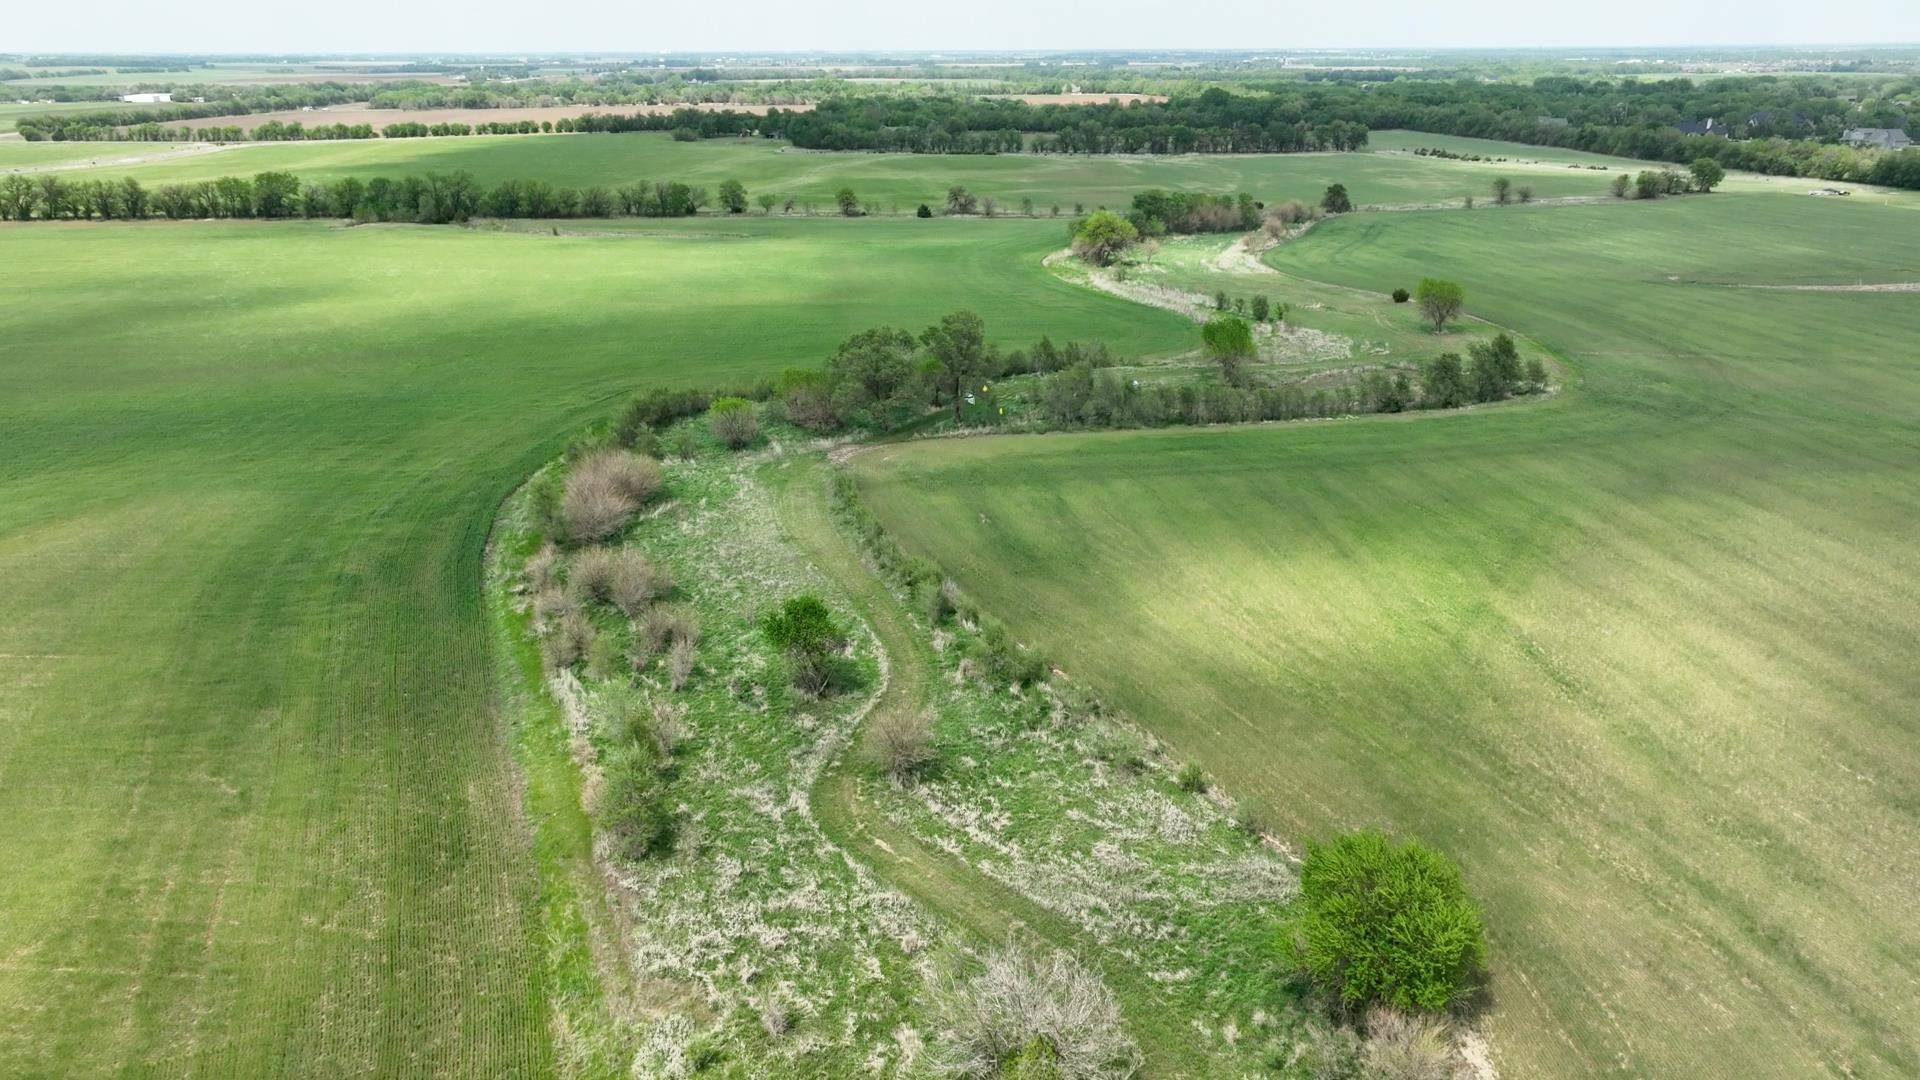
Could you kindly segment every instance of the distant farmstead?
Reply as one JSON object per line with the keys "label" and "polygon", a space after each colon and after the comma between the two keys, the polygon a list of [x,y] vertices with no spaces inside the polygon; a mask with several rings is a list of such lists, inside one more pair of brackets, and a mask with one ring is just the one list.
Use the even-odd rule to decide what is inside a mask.
{"label": "distant farmstead", "polygon": [[1846,131],[1843,136],[1844,141],[1852,145],[1892,151],[1904,149],[1913,145],[1913,141],[1904,130],[1896,128],[1854,128]]}
{"label": "distant farmstead", "polygon": [[122,95],[120,100],[125,103],[143,104],[168,103],[172,101],[171,92],[144,92]]}
{"label": "distant farmstead", "polygon": [[1732,134],[1730,123],[1716,118],[1708,118],[1704,120],[1685,122],[1675,125],[1675,130],[1686,135],[1698,135],[1730,138]]}

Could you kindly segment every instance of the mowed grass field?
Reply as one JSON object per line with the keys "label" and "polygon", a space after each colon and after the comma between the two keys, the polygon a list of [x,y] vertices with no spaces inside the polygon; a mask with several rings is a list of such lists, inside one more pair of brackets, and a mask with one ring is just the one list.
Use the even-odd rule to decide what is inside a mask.
{"label": "mowed grass field", "polygon": [[581,426],[648,384],[718,384],[819,361],[846,334],[883,322],[917,329],[958,306],[985,312],[995,341],[1100,337],[1146,351],[1184,348],[1190,331],[1177,318],[1057,283],[1038,264],[1060,237],[1047,222],[821,221],[659,224],[616,237],[558,237],[411,226],[343,228],[313,222],[0,226],[0,362],[0,818],[0,1071],[10,1075],[540,1075],[552,1068],[531,867],[492,694],[492,657],[479,580],[484,535],[499,500]]}
{"label": "mowed grass field", "polygon": [[[1530,167],[1409,158],[1405,153],[1367,153],[1150,157],[1035,155],[904,155],[808,152],[769,139],[721,139],[677,144],[664,132],[611,135],[488,136],[243,145],[212,153],[132,165],[106,165],[79,175],[135,176],[148,185],[286,169],[311,180],[465,170],[487,185],[511,178],[539,178],[562,186],[619,185],[645,180],[678,180],[715,189],[724,179],[739,179],[753,195],[765,193],[812,202],[831,213],[835,191],[844,186],[888,209],[910,214],[921,201],[943,209],[947,190],[956,183],[997,199],[1009,214],[1027,197],[1046,215],[1056,203],[1069,215],[1075,204],[1121,206],[1147,187],[1216,192],[1246,191],[1261,199],[1318,201],[1328,184],[1344,182],[1356,203],[1399,205],[1487,197],[1493,177],[1508,176],[1533,185],[1540,197],[1606,195],[1609,173],[1551,165]],[[1425,145],[1439,138],[1380,132],[1376,139],[1388,147]],[[31,149],[0,144],[0,169],[7,168],[14,151]],[[116,146],[102,148],[102,158],[127,156]]]}
{"label": "mowed grass field", "polygon": [[1920,1065],[1920,719],[1920,298],[1911,293],[1785,293],[1730,285],[1920,280],[1920,217],[1873,202],[1728,194],[1638,204],[1352,216],[1269,256],[1283,271],[1382,292],[1432,273],[1464,282],[1470,311],[1521,330],[1562,356],[1576,380],[1549,401],[1448,414],[1240,428],[954,440],[882,447],[855,459],[870,504],[911,549],[933,556],[1018,633],[1111,697],[1238,796],[1264,801],[1297,839],[1369,824],[1420,837],[1457,857],[1486,910],[1492,944],[1488,1026],[1504,1076],[1914,1076]]}

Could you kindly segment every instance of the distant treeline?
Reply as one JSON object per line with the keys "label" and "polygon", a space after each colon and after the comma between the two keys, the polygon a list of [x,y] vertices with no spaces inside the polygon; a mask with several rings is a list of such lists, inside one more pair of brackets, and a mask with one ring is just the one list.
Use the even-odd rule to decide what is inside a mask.
{"label": "distant treeline", "polygon": [[[614,216],[682,217],[695,214],[715,202],[708,189],[675,181],[640,181],[615,188],[597,186],[580,189],[555,186],[540,180],[506,180],[490,188],[481,186],[467,172],[302,183],[293,173],[277,172],[147,188],[134,179],[71,181],[53,173],[0,177],[0,220],[69,220],[249,218],[282,219],[303,217],[442,224],[461,222],[477,216],[509,218],[602,218]],[[731,180],[720,188],[720,208],[736,213],[746,211],[745,189]]]}
{"label": "distant treeline", "polygon": [[[19,117],[15,126],[24,139],[38,141],[153,141],[181,136],[154,136],[148,128],[159,130],[159,125],[185,120],[280,111],[347,103],[358,100],[359,91],[343,83],[324,83],[265,88],[197,87],[178,88],[172,92],[182,97],[198,97],[206,100],[142,105],[132,105],[81,112],[29,114]],[[122,129],[143,128],[143,134],[135,136]],[[117,99],[124,88],[112,88]]]}
{"label": "distant treeline", "polygon": [[1022,150],[1065,153],[1235,153],[1357,149],[1367,144],[1368,125],[1318,109],[1315,90],[1286,95],[1239,96],[1214,87],[1194,96],[1157,103],[1070,105],[1032,105],[1016,99],[984,99],[963,97],[831,99],[804,113],[770,113],[768,121],[797,146],[816,149],[897,151],[923,153],[995,153]]}

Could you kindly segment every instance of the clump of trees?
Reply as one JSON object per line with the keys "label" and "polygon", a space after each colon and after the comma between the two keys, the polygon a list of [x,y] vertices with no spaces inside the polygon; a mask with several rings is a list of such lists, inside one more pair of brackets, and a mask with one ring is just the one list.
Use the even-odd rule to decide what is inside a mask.
{"label": "clump of trees", "polygon": [[1435,1012],[1458,1005],[1474,991],[1485,953],[1480,911],[1467,894],[1458,870],[1447,858],[1415,841],[1396,843],[1379,833],[1362,830],[1326,843],[1310,844],[1300,872],[1300,909],[1284,943],[1291,964],[1348,1009],[1359,1013],[1372,1006],[1386,1006],[1405,1012]]}
{"label": "clump of trees", "polygon": [[1167,234],[1188,234],[1251,230],[1259,226],[1263,205],[1246,193],[1231,195],[1173,192],[1156,188],[1135,194],[1127,218],[1140,235],[1149,237]]}
{"label": "clump of trees", "polygon": [[[545,181],[510,179],[485,189],[466,171],[401,177],[343,178],[328,183],[302,182],[294,174],[270,170],[250,177],[228,177],[149,189],[133,179],[68,181],[53,173],[34,177],[15,173],[0,179],[0,220],[77,219],[329,218],[442,224],[464,222],[474,217],[547,218],[630,216],[675,217],[696,215],[713,201],[706,188],[674,181],[636,182],[616,189],[594,186],[583,189],[557,187]],[[728,214],[745,212],[747,190],[737,180],[721,184],[721,206]]]}

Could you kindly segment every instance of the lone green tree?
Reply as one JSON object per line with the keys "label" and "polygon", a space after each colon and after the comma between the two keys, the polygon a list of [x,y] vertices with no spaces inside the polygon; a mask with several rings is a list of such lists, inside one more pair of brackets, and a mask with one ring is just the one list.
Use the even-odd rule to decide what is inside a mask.
{"label": "lone green tree", "polygon": [[836,192],[835,199],[840,213],[844,216],[850,217],[861,216],[862,210],[857,195],[850,187],[843,187]]}
{"label": "lone green tree", "polygon": [[954,421],[959,422],[967,388],[989,373],[984,338],[984,323],[978,314],[965,310],[952,313],[922,333],[921,342],[928,350],[940,390],[951,396]]}
{"label": "lone green tree", "polygon": [[1512,183],[1508,178],[1500,177],[1492,180],[1492,189],[1496,205],[1507,205],[1511,200]]}
{"label": "lone green tree", "polygon": [[1334,183],[1325,190],[1321,203],[1322,210],[1330,214],[1339,214],[1353,211],[1353,205],[1346,188],[1340,183]]}
{"label": "lone green tree", "polygon": [[1422,404],[1429,408],[1454,408],[1466,404],[1470,397],[1469,388],[1461,357],[1455,352],[1446,352],[1438,355],[1427,363],[1423,371],[1423,393]]}
{"label": "lone green tree", "polygon": [[1255,350],[1251,328],[1244,319],[1231,315],[1215,315],[1202,327],[1202,338],[1208,354],[1220,365],[1223,381],[1232,386],[1240,386],[1245,380],[1245,364],[1252,359]]}
{"label": "lone green tree", "polygon": [[1464,302],[1464,289],[1458,283],[1445,279],[1423,278],[1416,287],[1413,298],[1428,321],[1432,323],[1436,332],[1443,332],[1447,323],[1460,315]]}
{"label": "lone green tree", "polygon": [[832,654],[841,644],[843,637],[828,608],[816,595],[804,593],[789,598],[777,609],[762,616],[761,629],[767,641],[782,652],[788,660],[793,684],[807,693],[817,695],[825,691],[832,682]]}
{"label": "lone green tree", "polygon": [[734,178],[721,183],[718,189],[719,204],[730,214],[743,214],[748,208],[747,191],[742,183]]}
{"label": "lone green tree", "polygon": [[1485,955],[1481,912],[1468,896],[1457,868],[1447,858],[1415,841],[1395,843],[1376,831],[1361,831],[1324,844],[1310,844],[1299,874],[1301,907],[1285,945],[1296,967],[1354,1012],[1376,1004],[1403,1010],[1441,1011],[1457,1004],[1473,991]]}
{"label": "lone green tree", "polygon": [[1072,230],[1071,246],[1076,255],[1097,266],[1110,266],[1127,248],[1138,241],[1139,233],[1135,226],[1123,217],[1110,211],[1100,210],[1074,223]]}
{"label": "lone green tree", "polygon": [[1689,169],[1694,189],[1702,193],[1709,193],[1725,180],[1725,171],[1719,162],[1711,158],[1700,158],[1691,163]]}
{"label": "lone green tree", "polygon": [[756,199],[764,215],[770,215],[774,207],[779,201],[777,196],[770,194],[763,194]]}

